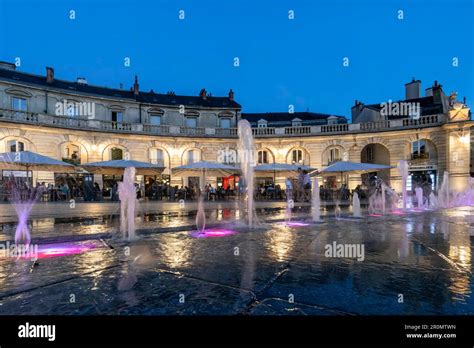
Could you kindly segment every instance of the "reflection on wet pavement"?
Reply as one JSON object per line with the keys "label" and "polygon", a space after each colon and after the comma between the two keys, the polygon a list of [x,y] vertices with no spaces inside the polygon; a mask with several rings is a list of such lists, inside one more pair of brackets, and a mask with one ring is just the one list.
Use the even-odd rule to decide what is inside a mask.
{"label": "reflection on wet pavement", "polygon": [[[341,220],[334,219],[329,211],[322,215],[323,223],[304,225],[309,222],[308,212],[301,210],[294,213],[295,221],[304,223],[290,225],[280,222],[269,223],[264,221],[283,219],[283,212],[279,210],[258,211],[261,225],[253,231],[244,228],[235,210],[207,211],[208,218],[222,230],[236,232],[213,238],[196,238],[189,229],[179,231],[180,226],[192,226],[193,213],[171,213],[149,214],[137,220],[139,229],[154,229],[177,228],[169,233],[143,233],[138,241],[130,244],[111,237],[102,243],[94,237],[99,233],[113,233],[117,228],[117,217],[103,217],[91,219],[47,219],[31,221],[35,238],[58,236],[92,236],[86,243],[96,243],[85,252],[40,259],[34,268],[30,259],[0,258],[0,314],[127,314],[162,315],[183,314],[345,315],[470,314],[474,314],[472,271],[473,208],[465,207],[451,210],[367,217],[363,219],[351,219],[347,210]],[[364,245],[364,261],[351,257],[326,257],[325,248],[333,243]],[[3,241],[11,240],[14,225],[4,224],[0,236]]]}

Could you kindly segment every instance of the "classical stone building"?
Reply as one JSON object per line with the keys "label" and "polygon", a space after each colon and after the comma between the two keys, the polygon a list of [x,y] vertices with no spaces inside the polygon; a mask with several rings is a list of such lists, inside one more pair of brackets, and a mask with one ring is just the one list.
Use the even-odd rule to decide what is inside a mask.
{"label": "classical stone building", "polygon": [[[90,85],[84,77],[73,82],[56,79],[53,68],[47,68],[44,77],[18,71],[14,64],[0,63],[0,152],[28,150],[66,161],[81,163],[124,158],[163,164],[166,168],[161,179],[170,180],[173,185],[187,184],[190,179],[171,175],[171,168],[196,160],[216,161],[222,159],[219,154],[235,151],[237,143],[237,122],[244,117],[253,124],[259,163],[301,163],[320,169],[338,160],[370,162],[390,165],[394,168],[378,174],[397,190],[401,191],[401,179],[395,167],[400,160],[408,160],[414,179],[418,173],[432,175],[434,189],[438,185],[445,171],[449,171],[451,189],[462,190],[467,186],[470,175],[470,129],[472,125],[469,109],[464,103],[457,102],[454,96],[446,97],[437,82],[426,97],[420,97],[416,81],[407,84],[407,102],[414,101],[419,108],[413,115],[392,115],[383,111],[383,106],[366,107],[358,101],[352,111],[353,123],[349,123],[341,116],[310,113],[279,114],[241,114],[241,107],[234,99],[232,89],[226,97],[214,97],[202,89],[197,96],[179,96],[172,92],[164,94],[140,91],[137,78],[131,89],[114,89]],[[58,173],[33,172],[34,181],[53,182]],[[348,180],[351,188],[361,181],[360,175],[351,175]],[[96,175],[93,179],[103,185],[109,178]],[[276,181],[283,184],[284,179],[277,176]],[[214,184],[219,178],[207,178]]]}

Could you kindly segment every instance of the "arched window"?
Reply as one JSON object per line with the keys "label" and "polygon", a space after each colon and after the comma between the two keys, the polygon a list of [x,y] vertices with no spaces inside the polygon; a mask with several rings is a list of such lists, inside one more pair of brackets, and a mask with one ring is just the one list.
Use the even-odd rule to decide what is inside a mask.
{"label": "arched window", "polygon": [[341,156],[339,148],[333,148],[329,150],[329,159],[328,157],[329,164],[335,163],[336,162],[341,161]]}
{"label": "arched window", "polygon": [[200,161],[201,155],[200,150],[196,149],[189,149],[183,153],[182,160],[183,165],[194,163]]}
{"label": "arched window", "polygon": [[151,149],[150,152],[150,160],[152,164],[156,164],[158,165],[165,166],[165,155],[164,150],[160,149]]}
{"label": "arched window", "polygon": [[80,147],[74,144],[67,144],[64,149],[64,156],[66,156],[62,159],[68,161],[66,162],[71,162],[75,164],[80,164],[81,162],[81,151]]}
{"label": "arched window", "polygon": [[259,150],[257,154],[257,163],[260,164],[265,164],[269,163],[269,155],[267,151],[265,150]]}
{"label": "arched window", "polygon": [[110,159],[113,160],[122,160],[123,158],[123,150],[119,148],[115,147],[112,147],[110,151]]}
{"label": "arched window", "polygon": [[292,163],[297,164],[302,164],[304,161],[303,155],[303,151],[299,149],[294,149],[296,150],[292,150]]}
{"label": "arched window", "polygon": [[7,143],[7,150],[10,152],[18,152],[23,151],[25,150],[25,146],[23,142],[18,140],[9,140]]}

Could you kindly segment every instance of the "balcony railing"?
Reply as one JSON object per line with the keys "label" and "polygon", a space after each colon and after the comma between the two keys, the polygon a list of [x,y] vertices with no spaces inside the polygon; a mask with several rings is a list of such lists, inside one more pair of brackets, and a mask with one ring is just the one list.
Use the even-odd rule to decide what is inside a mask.
{"label": "balcony railing", "polygon": [[216,128],[215,130],[215,134],[221,136],[237,136],[237,128]]}
{"label": "balcony railing", "polygon": [[253,128],[252,131],[253,135],[256,136],[262,136],[275,135],[275,128],[264,127],[262,128]]}
{"label": "balcony railing", "polygon": [[298,127],[285,127],[285,135],[298,135],[311,134],[311,127],[309,126],[300,126]]}
{"label": "balcony railing", "polygon": [[180,129],[180,134],[187,135],[204,135],[205,133],[205,128],[203,127],[191,127],[181,126]]}
{"label": "balcony railing", "polygon": [[143,126],[143,130],[145,133],[156,134],[169,134],[170,130],[170,127],[167,125],[158,125],[144,124]]}
{"label": "balcony railing", "polygon": [[[39,114],[6,109],[0,109],[0,121],[32,124],[65,128],[81,129],[89,131],[101,131],[123,133],[152,134],[163,135],[213,137],[217,136],[233,138],[237,137],[237,128],[229,128],[189,127],[183,126],[140,124],[73,117],[60,116],[45,114]],[[252,128],[254,137],[285,137],[319,135],[348,134],[396,129],[427,127],[440,125],[446,122],[446,117],[442,114],[421,117],[417,119],[403,119],[353,124],[342,124],[311,126]]]}
{"label": "balcony railing", "polygon": [[335,124],[333,125],[322,125],[321,128],[321,132],[324,133],[340,133],[347,132],[349,129],[349,124]]}
{"label": "balcony railing", "polygon": [[411,156],[411,160],[426,160],[430,159],[429,153],[413,153]]}
{"label": "balcony railing", "polygon": [[4,109],[0,109],[0,119],[7,120],[11,120],[19,122],[23,121],[28,123],[33,122],[33,123],[38,122],[38,114],[33,113],[29,112],[13,110]]}

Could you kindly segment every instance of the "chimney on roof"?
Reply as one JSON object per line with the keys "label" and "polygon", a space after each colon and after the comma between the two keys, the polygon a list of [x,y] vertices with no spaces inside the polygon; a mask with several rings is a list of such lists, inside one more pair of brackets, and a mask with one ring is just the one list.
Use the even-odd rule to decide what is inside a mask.
{"label": "chimney on roof", "polygon": [[421,97],[420,93],[421,85],[421,81],[417,80],[413,77],[411,82],[405,84],[405,100],[416,99]]}
{"label": "chimney on roof", "polygon": [[135,96],[137,96],[139,93],[139,87],[137,75],[135,75],[135,81],[133,87],[133,91]]}
{"label": "chimney on roof", "polygon": [[231,89],[230,88],[228,95],[229,98],[232,102],[234,99],[234,91]]}
{"label": "chimney on roof", "polygon": [[49,83],[53,83],[54,79],[54,69],[50,67],[46,67],[46,82]]}
{"label": "chimney on roof", "polygon": [[16,65],[13,63],[6,62],[0,61],[0,69],[9,70],[16,70]]}
{"label": "chimney on roof", "polygon": [[206,100],[207,98],[206,92],[205,88],[202,88],[199,95],[203,100]]}
{"label": "chimney on roof", "polygon": [[120,83],[119,85],[119,89],[121,89],[122,91],[123,87],[123,83]]}

